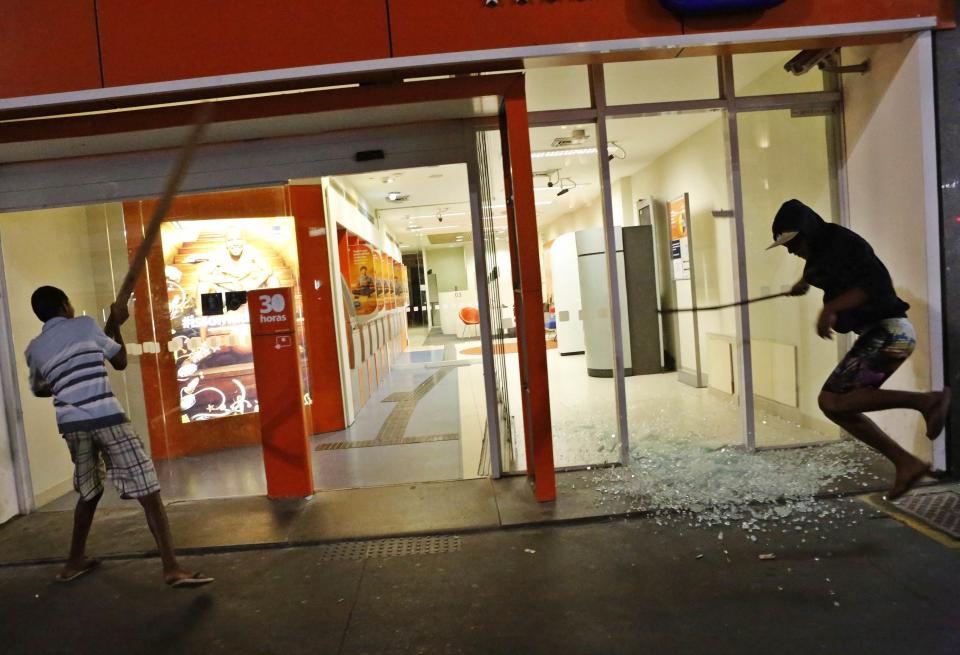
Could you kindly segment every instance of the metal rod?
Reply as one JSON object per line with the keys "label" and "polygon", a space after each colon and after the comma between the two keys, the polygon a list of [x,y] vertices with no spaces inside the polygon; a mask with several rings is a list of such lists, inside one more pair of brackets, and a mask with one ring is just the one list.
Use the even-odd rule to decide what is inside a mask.
{"label": "metal rod", "polygon": [[772,299],[782,297],[791,296],[790,291],[746,299],[726,304],[685,308],[668,308],[657,310],[659,314],[668,314],[686,312],[691,312],[720,310]]}

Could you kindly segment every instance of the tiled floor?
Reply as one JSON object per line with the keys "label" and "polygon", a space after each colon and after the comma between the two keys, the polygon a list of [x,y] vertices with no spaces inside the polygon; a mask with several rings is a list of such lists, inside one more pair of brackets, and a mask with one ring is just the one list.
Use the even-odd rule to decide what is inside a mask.
{"label": "tiled floor", "polygon": [[[318,489],[338,489],[472,478],[483,468],[464,460],[463,427],[460,403],[465,394],[483,400],[483,389],[463,389],[463,385],[482,385],[481,375],[464,375],[451,361],[479,368],[480,356],[462,352],[480,345],[476,340],[460,340],[419,329],[410,331],[410,350],[399,356],[387,380],[363,408],[354,424],[344,431],[313,436],[315,481]],[[739,408],[734,400],[705,389],[697,389],[678,383],[676,373],[627,377],[627,407],[632,451],[643,450],[645,437],[693,438],[707,446],[742,444]],[[556,349],[547,352],[556,466],[562,467],[596,465],[618,462],[620,449],[615,426],[614,388],[612,379],[587,377],[583,355],[561,356]],[[266,491],[260,447],[250,447],[156,463],[167,500],[263,495]],[[503,449],[513,455],[513,470],[525,469],[517,353],[507,353],[506,358],[514,429],[513,440]],[[824,436],[773,416],[758,415],[758,427],[764,431],[764,444],[788,444],[822,440]],[[75,495],[69,494],[43,508],[53,510],[69,509],[75,502]],[[107,508],[118,501],[110,491],[103,502]],[[483,425],[470,426],[472,433],[483,434]]]}

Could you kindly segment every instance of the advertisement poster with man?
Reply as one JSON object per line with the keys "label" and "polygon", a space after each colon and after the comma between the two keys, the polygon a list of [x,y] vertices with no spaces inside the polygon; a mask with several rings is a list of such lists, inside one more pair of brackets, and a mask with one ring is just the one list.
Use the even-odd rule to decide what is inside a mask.
{"label": "advertisement poster with man", "polygon": [[351,236],[348,241],[349,275],[349,283],[357,315],[363,316],[375,313],[378,308],[378,298],[376,280],[376,258],[373,249],[364,241],[358,237]]}

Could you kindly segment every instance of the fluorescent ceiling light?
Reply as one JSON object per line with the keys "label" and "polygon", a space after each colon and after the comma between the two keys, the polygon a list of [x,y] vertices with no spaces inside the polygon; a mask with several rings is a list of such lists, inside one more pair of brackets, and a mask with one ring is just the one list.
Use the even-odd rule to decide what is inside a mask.
{"label": "fluorescent ceiling light", "polygon": [[597,153],[597,147],[588,147],[584,148],[574,148],[538,151],[531,152],[531,158],[535,159],[544,158],[589,155],[593,155]]}
{"label": "fluorescent ceiling light", "polygon": [[414,232],[430,231],[443,230],[453,230],[462,231],[464,226],[448,225],[449,226],[425,227],[408,227],[409,231]]}
{"label": "fluorescent ceiling light", "polygon": [[429,219],[436,218],[439,216],[445,217],[443,218],[454,216],[461,216],[466,215],[466,212],[459,211],[457,212],[443,212],[436,214],[415,216],[409,217],[410,220],[423,219]]}

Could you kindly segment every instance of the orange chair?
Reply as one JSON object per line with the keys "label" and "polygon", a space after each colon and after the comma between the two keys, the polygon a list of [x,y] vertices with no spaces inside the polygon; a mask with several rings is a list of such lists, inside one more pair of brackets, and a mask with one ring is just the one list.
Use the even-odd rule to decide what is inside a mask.
{"label": "orange chair", "polygon": [[461,332],[458,336],[462,338],[466,336],[467,330],[472,326],[476,326],[476,336],[479,336],[479,326],[480,318],[478,309],[473,307],[464,307],[459,311],[458,316],[463,325]]}

